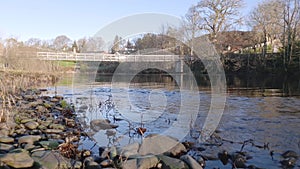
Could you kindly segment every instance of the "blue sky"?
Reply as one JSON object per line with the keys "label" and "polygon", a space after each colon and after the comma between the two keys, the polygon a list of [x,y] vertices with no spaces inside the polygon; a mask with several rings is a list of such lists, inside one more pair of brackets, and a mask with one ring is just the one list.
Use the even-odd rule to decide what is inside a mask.
{"label": "blue sky", "polygon": [[[29,38],[52,39],[59,35],[65,35],[74,40],[84,37],[94,36],[97,31],[112,22],[123,17],[135,14],[139,14],[147,12],[156,13],[160,13],[172,15],[179,17],[184,16],[190,6],[197,3],[200,0],[183,0],[179,1],[169,0],[108,0],[47,0],[0,0],[0,40],[9,37],[15,37],[22,41],[29,39]],[[261,0],[245,0],[245,6],[243,13],[245,14],[257,4]]]}

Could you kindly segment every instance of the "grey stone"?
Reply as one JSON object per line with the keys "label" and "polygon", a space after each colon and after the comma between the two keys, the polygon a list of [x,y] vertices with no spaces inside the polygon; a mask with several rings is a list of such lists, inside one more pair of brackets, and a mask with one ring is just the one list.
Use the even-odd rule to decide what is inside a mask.
{"label": "grey stone", "polygon": [[22,152],[18,153],[8,153],[3,156],[0,157],[0,161],[4,162],[7,165],[14,168],[25,168],[32,167],[34,163],[34,160],[29,156],[28,152]]}
{"label": "grey stone", "polygon": [[161,163],[162,161],[163,167],[161,168],[176,169],[189,169],[189,168],[186,163],[179,159],[173,158],[163,155],[159,155],[158,158],[160,161]]}
{"label": "grey stone", "polygon": [[41,137],[40,135],[26,135],[28,136],[23,136],[18,139],[18,143],[20,144],[25,143],[30,144],[34,144],[34,142],[38,141],[42,138]]}
{"label": "grey stone", "polygon": [[50,123],[49,128],[52,129],[65,130],[65,126],[61,124],[51,124]]}
{"label": "grey stone", "polygon": [[58,152],[50,151],[35,151],[37,152],[33,152],[31,156],[36,162],[43,166],[43,168],[51,169],[62,168],[69,168],[72,166],[70,160],[64,157],[60,154]]}
{"label": "grey stone", "polygon": [[37,106],[36,109],[37,112],[42,113],[46,113],[50,111],[46,110],[48,109],[43,106]]}
{"label": "grey stone", "polygon": [[0,137],[0,143],[13,143],[14,142],[14,138],[10,137]]}
{"label": "grey stone", "polygon": [[88,169],[101,169],[101,167],[98,163],[94,161],[90,161],[90,163],[89,161],[85,168]]}
{"label": "grey stone", "polygon": [[156,167],[159,162],[158,158],[155,156],[147,156],[149,157],[140,158],[138,159],[137,164],[137,168],[140,169],[152,168]]}
{"label": "grey stone", "polygon": [[45,133],[50,134],[58,134],[63,132],[63,130],[57,129],[48,129],[44,130]]}
{"label": "grey stone", "polygon": [[9,130],[5,129],[1,129],[0,132],[0,137],[5,137],[9,135]]}
{"label": "grey stone", "polygon": [[135,142],[135,143],[130,144],[118,149],[118,154],[119,154],[123,157],[124,157],[128,158],[132,156],[136,156],[138,155],[139,145],[140,147],[139,143]]}
{"label": "grey stone", "polygon": [[[167,136],[159,135],[149,135],[144,139],[142,144],[141,145],[139,150],[139,154],[143,156],[144,155],[152,154],[155,155],[166,153],[170,153],[171,150],[179,144],[179,142],[173,138]],[[175,148],[176,151],[172,152],[173,154],[177,154],[177,153],[182,151],[186,152],[186,150],[184,146],[183,145],[181,146],[177,146],[180,148]],[[181,148],[183,149],[178,149]]]}
{"label": "grey stone", "polygon": [[109,124],[111,123],[107,120],[101,119],[95,119],[97,120],[93,120],[90,122],[90,126],[93,131],[105,130],[110,129],[117,128],[118,126],[119,125]]}
{"label": "grey stone", "polygon": [[137,159],[130,159],[132,160],[127,160],[123,162],[122,161],[121,168],[124,169],[136,169],[137,167]]}
{"label": "grey stone", "polygon": [[101,167],[108,167],[113,164],[113,161],[110,159],[105,159],[107,160],[103,160],[100,164]]}
{"label": "grey stone", "polygon": [[56,149],[59,145],[59,143],[58,142],[54,140],[49,140],[51,141],[40,141],[39,144],[46,149]]}
{"label": "grey stone", "polygon": [[20,121],[23,125],[24,124],[32,121],[35,121],[35,119],[25,118]]}
{"label": "grey stone", "polygon": [[33,130],[37,128],[39,125],[39,123],[34,121],[29,121],[31,122],[28,122],[24,124],[26,128],[27,127],[29,129]]}
{"label": "grey stone", "polygon": [[191,169],[202,169],[203,167],[194,159],[192,157],[188,155],[184,155],[179,158],[186,163],[190,168]]}
{"label": "grey stone", "polygon": [[179,143],[177,144],[169,150],[165,153],[167,154],[175,157],[177,156],[181,156],[179,155],[184,154],[187,152],[186,147],[181,143]]}
{"label": "grey stone", "polygon": [[15,148],[14,147],[14,146],[10,144],[0,143],[0,150],[5,151],[10,151]]}

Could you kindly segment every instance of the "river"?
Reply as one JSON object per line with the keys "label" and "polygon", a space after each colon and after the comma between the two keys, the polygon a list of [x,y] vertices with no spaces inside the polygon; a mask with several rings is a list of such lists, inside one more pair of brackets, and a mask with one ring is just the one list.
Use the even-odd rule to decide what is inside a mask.
{"label": "river", "polygon": [[[99,75],[96,82],[85,83],[88,78],[76,76],[62,78],[56,87],[50,87],[48,92],[61,94],[70,102],[74,104],[81,123],[93,140],[84,140],[82,148],[90,148],[95,152],[99,146],[125,145],[136,141],[140,142],[142,138],[133,130],[138,127],[143,127],[147,129],[144,136],[154,133],[176,135],[183,141],[195,142],[203,150],[189,153],[199,153],[205,156],[215,156],[220,152],[224,150],[231,152],[243,150],[251,157],[247,161],[247,165],[253,165],[263,168],[280,168],[281,154],[287,150],[294,150],[300,155],[300,79],[294,78],[263,76],[250,77],[240,76],[226,76],[227,91],[225,105],[221,119],[218,123],[216,132],[204,143],[197,143],[211,104],[211,91],[209,78],[203,75],[196,78],[198,89],[199,100],[188,96],[180,90],[180,85],[170,76],[153,74],[151,75],[138,75],[128,83],[112,85],[112,76],[106,75]],[[108,119],[119,126],[116,130],[104,130],[96,131],[90,128],[90,122],[95,119]],[[180,118],[195,119],[189,126],[189,132],[169,130]],[[218,160],[207,160],[207,168],[232,168],[230,164],[224,165]],[[186,117],[180,116],[182,111],[197,111],[196,116]],[[184,106],[185,110],[181,110],[181,103],[183,98],[187,99],[188,106]],[[183,83],[185,80],[191,77],[183,77]],[[93,141],[98,142],[95,146]],[[124,74],[117,77],[122,78]]]}

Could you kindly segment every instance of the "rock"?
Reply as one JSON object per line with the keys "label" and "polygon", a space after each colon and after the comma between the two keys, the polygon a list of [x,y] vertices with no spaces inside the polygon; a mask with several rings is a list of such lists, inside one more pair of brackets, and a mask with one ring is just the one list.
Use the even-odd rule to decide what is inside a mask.
{"label": "rock", "polygon": [[78,108],[81,110],[87,110],[88,108],[88,106],[87,105],[83,105]]}
{"label": "rock", "polygon": [[1,129],[0,132],[0,137],[5,137],[9,135],[9,130],[5,129]]}
{"label": "rock", "polygon": [[112,165],[113,163],[114,162],[110,159],[107,159],[103,161],[100,163],[101,168],[102,167],[108,167]]}
{"label": "rock", "polygon": [[32,144],[26,144],[24,147],[24,149],[30,151],[36,148],[36,146]]}
{"label": "rock", "polygon": [[191,169],[202,169],[203,167],[194,159],[190,156],[188,155],[184,155],[179,158],[186,163],[189,167]]}
{"label": "rock", "polygon": [[63,130],[57,129],[48,129],[44,130],[45,133],[50,134],[58,134],[63,132]]}
{"label": "rock", "polygon": [[229,158],[228,152],[224,150],[223,152],[218,153],[218,157],[222,163],[223,165],[227,165]]}
{"label": "rock", "polygon": [[189,168],[186,163],[181,160],[174,158],[163,155],[159,155],[158,158],[162,163],[162,168],[175,169],[189,169]]}
{"label": "rock", "polygon": [[49,128],[52,129],[65,130],[65,126],[61,124],[51,124],[50,123]]}
{"label": "rock", "polygon": [[40,130],[46,130],[47,128],[47,127],[43,125],[39,125],[38,128]]}
{"label": "rock", "polygon": [[293,157],[290,157],[286,158],[283,160],[279,162],[281,163],[283,168],[293,168],[295,165],[297,161],[297,159]]}
{"label": "rock", "polygon": [[13,143],[14,142],[14,138],[8,137],[0,137],[0,143]]}
{"label": "rock", "polygon": [[95,119],[97,120],[93,120],[90,122],[90,126],[92,130],[98,132],[96,131],[103,130],[104,130],[116,128],[118,127],[118,125],[110,124],[111,123],[107,120],[101,119]]}
{"label": "rock", "polygon": [[32,130],[36,129],[39,125],[40,124],[34,121],[30,121],[30,122],[25,123],[25,127],[27,127],[27,128]]}
{"label": "rock", "polygon": [[62,110],[63,112],[63,108],[61,107],[56,106],[55,109],[61,112]]}
{"label": "rock", "polygon": [[72,168],[77,169],[81,169],[82,167],[82,162],[78,161],[77,161],[73,164]]}
{"label": "rock", "polygon": [[34,163],[34,160],[29,156],[28,152],[21,152],[19,153],[8,153],[0,157],[0,161],[4,162],[7,165],[14,168],[25,168],[32,167]]}
{"label": "rock", "polygon": [[186,153],[187,152],[186,147],[181,143],[176,144],[173,148],[172,148],[165,153],[169,155],[171,156],[176,157],[177,157],[181,155]]}
{"label": "rock", "polygon": [[37,106],[36,109],[37,112],[42,113],[46,113],[50,111],[46,110],[48,109],[43,106]]}
{"label": "rock", "polygon": [[23,128],[21,128],[16,130],[15,129],[15,133],[20,134],[24,134],[27,130]]}
{"label": "rock", "polygon": [[48,127],[52,122],[52,120],[46,120],[48,121],[43,121],[39,122],[41,123],[41,125]]}
{"label": "rock", "polygon": [[36,120],[34,119],[24,118],[26,119],[22,119],[20,122],[23,124],[34,121]]}
{"label": "rock", "polygon": [[93,161],[89,162],[88,163],[85,167],[85,169],[101,169],[101,167],[97,162]]}
{"label": "rock", "polygon": [[240,168],[245,168],[247,167],[245,163],[246,163],[246,160],[244,156],[238,153],[235,153],[231,155],[231,158],[233,167]]}
{"label": "rock", "polygon": [[14,150],[14,146],[10,144],[0,143],[0,150],[3,151],[7,151],[7,152],[12,150],[13,148]]}
{"label": "rock", "polygon": [[34,142],[38,141],[42,138],[41,137],[40,135],[26,135],[28,136],[23,136],[18,139],[18,143],[20,144],[25,143],[30,144],[34,144]]}
{"label": "rock", "polygon": [[46,149],[56,149],[59,145],[60,144],[56,141],[54,140],[50,140],[48,141],[40,141],[39,144]]}
{"label": "rock", "polygon": [[50,102],[57,103],[61,100],[54,98],[53,97],[50,101]]}
{"label": "rock", "polygon": [[123,162],[122,161],[121,168],[124,169],[136,169],[137,167],[137,159],[129,159],[131,160],[127,160]]}
{"label": "rock", "polygon": [[43,106],[47,109],[53,108],[52,107],[52,105],[47,103],[43,103]]}
{"label": "rock", "polygon": [[[186,152],[186,148],[181,144],[173,138],[167,136],[159,135],[149,135],[144,139],[142,144],[141,145],[139,150],[139,154],[143,156],[144,155],[152,154],[155,155],[162,154],[164,153],[177,155],[179,151],[180,152]],[[175,151],[170,151],[173,149]],[[175,146],[179,145],[178,146],[178,147]]]}
{"label": "rock", "polygon": [[298,154],[294,151],[290,150],[287,151],[282,154],[283,159],[284,158],[288,158],[293,157],[294,158],[298,158]]}
{"label": "rock", "polygon": [[51,169],[62,168],[71,168],[72,165],[71,164],[70,160],[64,157],[60,154],[58,152],[50,151],[36,151],[31,154],[33,155],[31,155],[34,160],[35,161],[41,165],[43,166],[43,168]]}
{"label": "rock", "polygon": [[206,164],[206,163],[203,157],[199,155],[193,157],[200,165],[201,166],[203,167],[201,168],[205,168]]}
{"label": "rock", "polygon": [[138,154],[139,146],[140,146],[138,142],[135,142],[135,143],[127,145],[123,147],[118,149],[118,154],[119,154],[123,157],[129,158],[129,157],[133,156],[137,156]]}
{"label": "rock", "polygon": [[114,146],[112,147],[111,147],[109,151],[110,157],[112,159],[114,159],[117,155],[117,150],[115,146]]}
{"label": "rock", "polygon": [[143,169],[152,168],[156,167],[159,162],[158,158],[155,156],[148,156],[150,157],[138,158],[137,164],[137,168],[139,169]]}
{"label": "rock", "polygon": [[25,95],[24,98],[26,101],[34,101],[35,99],[36,98],[32,95]]}

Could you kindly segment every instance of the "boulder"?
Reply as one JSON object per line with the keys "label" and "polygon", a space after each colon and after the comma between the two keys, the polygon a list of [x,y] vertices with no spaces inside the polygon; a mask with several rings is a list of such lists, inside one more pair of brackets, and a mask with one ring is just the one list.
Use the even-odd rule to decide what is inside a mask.
{"label": "boulder", "polygon": [[167,136],[159,135],[149,135],[144,139],[142,144],[141,145],[139,150],[139,154],[142,156],[151,154],[156,155],[165,153],[174,155],[175,157],[178,153],[182,152],[186,152],[186,148],[183,145],[173,138]]}
{"label": "boulder", "polygon": [[137,168],[140,169],[145,169],[152,168],[156,167],[159,162],[158,158],[155,156],[147,156],[149,157],[138,158],[137,163]]}
{"label": "boulder", "polygon": [[34,163],[34,160],[29,156],[28,152],[22,151],[24,152],[14,153],[8,153],[0,157],[0,161],[4,162],[7,165],[14,168],[25,168],[32,167]]}
{"label": "boulder", "polygon": [[123,157],[129,158],[133,156],[137,156],[138,154],[139,146],[140,146],[138,142],[136,142],[131,144],[130,144],[118,149],[118,154],[119,154]]}
{"label": "boulder", "polygon": [[170,157],[163,155],[159,155],[158,158],[162,164],[162,168],[175,169],[189,169],[188,165],[184,162],[182,160]]}
{"label": "boulder", "polygon": [[137,167],[137,159],[129,159],[131,160],[127,160],[123,162],[122,161],[121,168],[124,169],[136,169]]}
{"label": "boulder", "polygon": [[58,152],[50,151],[34,151],[31,156],[35,162],[39,163],[43,168],[49,169],[66,168],[71,168],[72,165],[71,164],[70,160],[64,157],[60,154]]}
{"label": "boulder", "polygon": [[111,123],[107,120],[103,119],[95,119],[97,120],[93,120],[90,122],[90,126],[92,130],[96,132],[100,130],[104,130],[116,128],[118,127],[118,125],[110,124]]}
{"label": "boulder", "polygon": [[194,159],[190,156],[188,155],[184,155],[179,158],[186,163],[189,167],[191,169],[202,169],[203,167]]}
{"label": "boulder", "polygon": [[20,144],[25,143],[30,144],[34,144],[34,142],[38,141],[42,138],[41,137],[40,135],[26,135],[28,136],[23,136],[18,139],[18,143]]}

